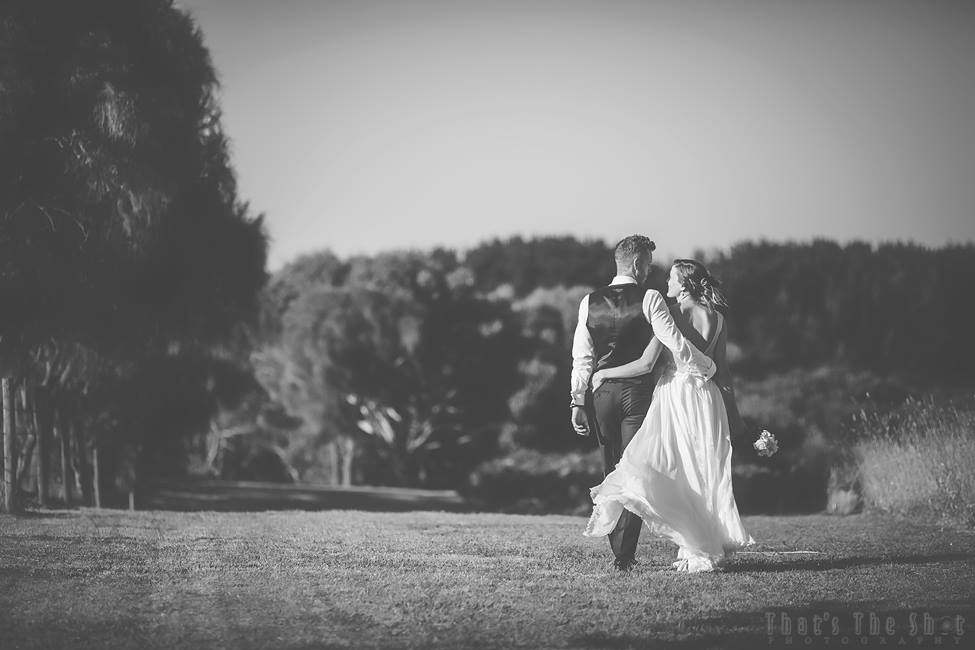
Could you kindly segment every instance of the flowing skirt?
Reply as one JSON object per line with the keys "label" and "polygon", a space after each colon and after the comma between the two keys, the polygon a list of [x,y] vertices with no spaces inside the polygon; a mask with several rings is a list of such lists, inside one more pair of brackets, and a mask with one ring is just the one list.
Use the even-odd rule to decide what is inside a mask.
{"label": "flowing skirt", "polygon": [[705,381],[670,369],[658,382],[646,419],[625,450],[619,463],[601,484],[591,489],[594,509],[584,534],[592,537],[608,535],[613,529],[624,508],[640,516],[652,533],[669,539],[679,546],[678,561],[673,564],[678,570],[691,572],[712,570],[740,548],[755,542],[742,527],[732,487],[730,429],[726,410],[719,388],[711,381]]}

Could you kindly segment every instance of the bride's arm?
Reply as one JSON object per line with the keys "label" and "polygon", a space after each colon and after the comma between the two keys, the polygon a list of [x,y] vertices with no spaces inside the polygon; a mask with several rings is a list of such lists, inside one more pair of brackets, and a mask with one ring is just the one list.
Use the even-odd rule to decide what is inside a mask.
{"label": "bride's arm", "polygon": [[606,379],[635,377],[647,374],[652,370],[663,347],[662,343],[654,336],[648,344],[640,358],[620,366],[601,370],[594,374],[592,381],[593,390],[597,389]]}
{"label": "bride's arm", "polygon": [[727,360],[727,324],[719,334],[715,347],[715,359],[717,370],[713,380],[720,390],[725,405],[732,435],[736,434],[743,429],[745,425],[738,409],[733,383]]}
{"label": "bride's arm", "polygon": [[672,352],[678,367],[685,366],[705,379],[710,379],[716,370],[714,361],[689,342],[679,329],[662,296],[658,291],[650,289],[646,292],[643,306],[645,314],[652,326],[655,336]]}

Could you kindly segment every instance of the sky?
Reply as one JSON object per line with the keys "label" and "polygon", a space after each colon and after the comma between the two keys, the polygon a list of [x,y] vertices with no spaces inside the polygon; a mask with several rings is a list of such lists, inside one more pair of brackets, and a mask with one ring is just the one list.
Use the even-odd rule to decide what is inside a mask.
{"label": "sky", "polygon": [[304,253],[329,249],[343,256],[394,249],[448,246],[462,251],[493,237],[563,235],[614,241],[633,232],[647,234],[658,242],[658,258],[721,249],[748,239],[910,241],[932,246],[975,240],[975,3],[965,0],[482,0],[176,0],[196,18],[220,79],[224,129],[230,137],[240,196],[265,217],[271,240],[269,264],[272,270]]}

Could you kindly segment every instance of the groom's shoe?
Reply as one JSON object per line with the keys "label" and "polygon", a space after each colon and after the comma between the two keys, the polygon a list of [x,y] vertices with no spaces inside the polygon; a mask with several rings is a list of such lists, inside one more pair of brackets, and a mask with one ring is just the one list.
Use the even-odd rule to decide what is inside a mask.
{"label": "groom's shoe", "polygon": [[616,558],[613,565],[616,570],[622,572],[630,572],[639,562],[634,558]]}

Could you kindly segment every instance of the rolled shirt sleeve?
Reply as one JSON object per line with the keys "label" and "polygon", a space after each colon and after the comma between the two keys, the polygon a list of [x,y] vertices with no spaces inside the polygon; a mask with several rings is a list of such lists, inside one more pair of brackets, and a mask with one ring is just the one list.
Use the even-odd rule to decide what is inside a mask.
{"label": "rolled shirt sleeve", "polygon": [[678,367],[684,367],[705,379],[710,379],[715,373],[717,368],[713,360],[702,352],[687,340],[678,328],[670,312],[662,295],[658,291],[650,289],[646,292],[643,304],[644,313],[651,324],[655,335],[673,354]]}
{"label": "rolled shirt sleeve", "polygon": [[589,298],[587,294],[581,301],[579,309],[578,320],[573,339],[572,352],[572,369],[570,383],[570,398],[572,404],[583,405],[585,401],[585,395],[588,389],[590,379],[592,374],[594,349],[591,336],[587,327]]}

